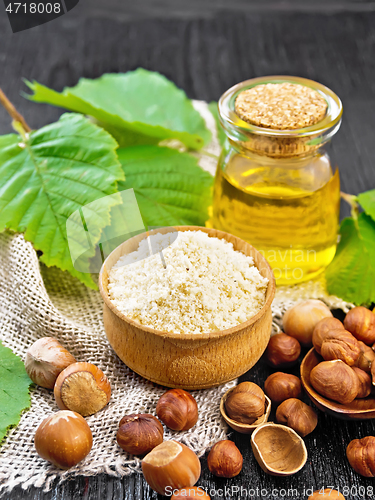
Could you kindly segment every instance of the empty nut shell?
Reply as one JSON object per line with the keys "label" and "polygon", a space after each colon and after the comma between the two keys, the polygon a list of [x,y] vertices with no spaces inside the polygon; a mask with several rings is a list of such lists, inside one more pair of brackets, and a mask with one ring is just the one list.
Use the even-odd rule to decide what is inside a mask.
{"label": "empty nut shell", "polygon": [[310,381],[315,390],[320,394],[325,397],[343,404],[347,404],[353,401],[357,396],[359,389],[359,380],[357,375],[354,370],[341,360],[334,360],[330,361],[324,361],[315,366],[311,371],[310,376]]}
{"label": "empty nut shell", "polygon": [[302,391],[302,387],[300,379],[294,375],[286,373],[280,372],[275,372],[268,377],[265,382],[264,387],[264,391],[274,404],[278,404],[287,399],[292,398],[297,398],[301,397]]}
{"label": "empty nut shell", "polygon": [[358,340],[362,341],[366,344],[373,344],[375,341],[375,314],[368,309],[362,306],[360,306],[352,309],[348,312],[345,318],[344,323],[345,328],[353,334]]}
{"label": "empty nut shell", "polygon": [[225,409],[228,416],[234,421],[247,424],[251,424],[264,414],[265,410],[265,396],[263,390],[257,385],[251,382],[243,382],[232,390],[225,402]]}
{"label": "empty nut shell", "polygon": [[297,361],[301,351],[301,346],[297,339],[282,332],[271,337],[265,352],[265,356],[269,364],[274,367],[286,367],[294,365]]}
{"label": "empty nut shell", "polygon": [[212,448],[207,458],[207,464],[211,473],[218,477],[231,478],[236,476],[241,472],[243,463],[243,457],[236,445],[231,440],[223,440],[216,443]]}
{"label": "empty nut shell", "polygon": [[198,409],[196,401],[192,395],[186,391],[181,389],[171,389],[162,395],[157,404],[156,409],[156,413],[159,419],[168,427],[173,430],[180,431],[187,430],[193,427],[196,423],[198,419]]}
{"label": "empty nut shell", "polygon": [[302,437],[304,437],[313,431],[317,425],[318,421],[317,415],[313,408],[309,406],[300,400],[299,399],[291,398],[281,403],[277,409],[276,414],[276,420],[278,423],[285,424],[297,432]]}
{"label": "empty nut shell", "polygon": [[116,438],[120,447],[127,452],[134,455],[142,455],[149,452],[158,445],[163,442],[163,427],[160,421],[152,415],[146,414],[131,414],[123,417],[120,422]]}
{"label": "empty nut shell", "polygon": [[375,437],[371,436],[368,436],[361,439],[355,439],[350,442],[346,450],[346,454],[349,462],[353,469],[359,474],[366,477],[375,477]]}

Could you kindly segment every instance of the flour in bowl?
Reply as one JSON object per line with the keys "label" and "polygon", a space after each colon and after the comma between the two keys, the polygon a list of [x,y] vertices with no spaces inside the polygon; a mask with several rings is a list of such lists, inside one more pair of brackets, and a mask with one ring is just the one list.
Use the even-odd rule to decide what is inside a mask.
{"label": "flour in bowl", "polygon": [[[268,279],[263,277],[254,265],[253,259],[234,249],[231,243],[208,235],[201,231],[178,232],[177,240],[174,233],[150,235],[152,249],[162,245],[166,269],[159,253],[149,256],[149,239],[141,240],[138,250],[120,258],[110,272],[108,288],[110,300],[120,312],[143,325],[163,331],[185,334],[197,334],[228,329],[246,321],[256,314],[264,305]],[[166,248],[166,240],[172,242]]]}

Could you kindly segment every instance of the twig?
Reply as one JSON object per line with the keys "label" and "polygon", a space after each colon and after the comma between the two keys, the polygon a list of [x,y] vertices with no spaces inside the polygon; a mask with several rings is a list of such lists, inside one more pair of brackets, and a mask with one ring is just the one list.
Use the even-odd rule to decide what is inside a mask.
{"label": "twig", "polygon": [[27,123],[22,115],[18,112],[14,106],[9,100],[4,93],[0,87],[0,102],[14,121],[21,123],[22,126],[26,133],[31,131],[31,129]]}
{"label": "twig", "polygon": [[341,198],[348,203],[351,207],[351,214],[354,219],[357,220],[359,212],[359,208],[357,198],[357,196],[349,194],[342,192],[340,192]]}

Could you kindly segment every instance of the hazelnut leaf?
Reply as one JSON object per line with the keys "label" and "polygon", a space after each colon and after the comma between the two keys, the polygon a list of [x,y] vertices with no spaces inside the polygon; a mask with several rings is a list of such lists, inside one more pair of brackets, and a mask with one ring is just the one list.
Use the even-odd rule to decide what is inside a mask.
{"label": "hazelnut leaf", "polygon": [[347,301],[357,304],[369,304],[375,301],[375,223],[373,219],[365,213],[360,213],[357,219],[351,218],[347,218],[342,221],[340,229],[341,238],[337,248],[336,254],[332,262],[326,270],[327,289],[329,293],[334,294]]}
{"label": "hazelnut leaf", "polygon": [[6,434],[9,428],[18,424],[22,411],[30,407],[29,385],[32,383],[27,374],[22,360],[12,352],[10,348],[4,347],[0,342],[0,443]]}
{"label": "hazelnut leaf", "polygon": [[89,79],[81,78],[75,87],[67,87],[60,93],[46,87],[35,81],[26,83],[35,94],[26,97],[33,101],[46,103],[91,116],[114,136],[121,146],[125,146],[137,144],[155,144],[164,139],[178,139],[188,147],[194,149],[199,149],[210,140],[211,135],[206,127],[203,119],[195,109],[183,90],[179,89],[175,84],[159,73],[140,68],[123,74],[106,74],[96,79]]}
{"label": "hazelnut leaf", "polygon": [[199,167],[197,160],[194,156],[170,148],[146,145],[118,149],[118,156],[124,170],[126,180],[118,183],[118,190],[133,188],[144,222],[149,226],[198,225],[204,226],[205,222],[208,218],[208,208],[211,203],[211,191],[213,183],[213,177],[208,173]]}
{"label": "hazelnut leaf", "polygon": [[[74,268],[69,250],[66,228],[66,221],[72,213],[89,203],[103,197],[117,192],[117,181],[125,178],[116,154],[117,143],[108,133],[79,114],[66,113],[56,122],[29,133],[20,130],[20,135],[12,134],[0,137],[0,231],[8,229],[18,232],[24,232],[25,239],[32,242],[36,250],[44,252],[39,259],[48,266],[56,266],[67,271],[91,288],[97,287],[89,273],[81,273]],[[110,222],[110,208],[100,214],[104,225]],[[97,241],[101,234],[96,234]]]}
{"label": "hazelnut leaf", "polygon": [[370,190],[360,194],[357,197],[358,201],[366,213],[374,220],[375,220],[375,188],[374,190]]}

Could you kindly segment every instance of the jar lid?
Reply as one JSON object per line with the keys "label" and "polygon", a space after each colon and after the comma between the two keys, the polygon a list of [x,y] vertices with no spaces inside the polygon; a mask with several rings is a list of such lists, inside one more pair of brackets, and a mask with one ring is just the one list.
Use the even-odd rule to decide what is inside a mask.
{"label": "jar lid", "polygon": [[221,123],[230,141],[236,143],[256,153],[273,157],[288,157],[309,154],[319,148],[333,136],[340,127],[342,115],[342,103],[336,94],[323,85],[314,81],[298,77],[282,76],[272,76],[251,79],[240,83],[227,90],[221,97],[218,104]]}
{"label": "jar lid", "polygon": [[324,118],[328,106],[326,100],[315,90],[309,87],[299,84],[286,82],[282,83],[269,83],[257,85],[241,92],[237,97],[235,101],[235,110],[238,116],[243,120],[258,126],[279,130],[290,130],[307,127],[316,124]]}

